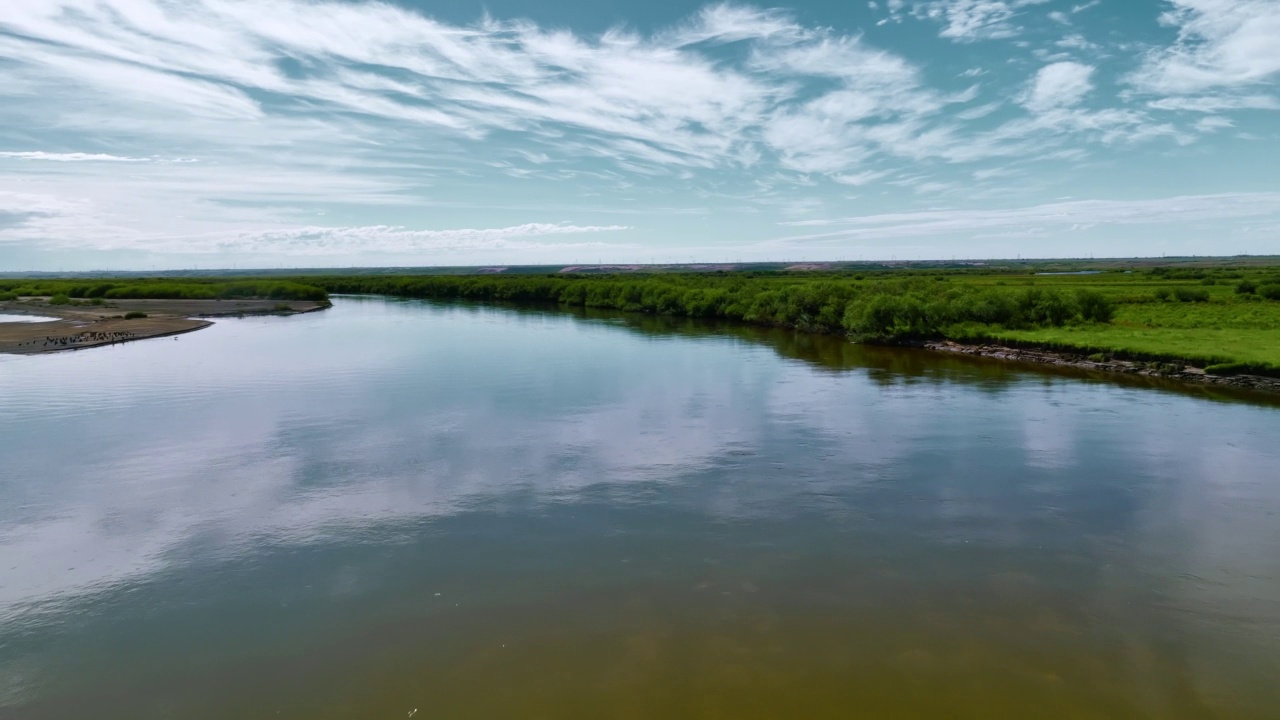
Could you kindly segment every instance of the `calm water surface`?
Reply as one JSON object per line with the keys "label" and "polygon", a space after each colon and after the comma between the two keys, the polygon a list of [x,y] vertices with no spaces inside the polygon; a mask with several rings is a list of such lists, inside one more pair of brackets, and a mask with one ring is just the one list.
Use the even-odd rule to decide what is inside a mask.
{"label": "calm water surface", "polygon": [[225,321],[195,334],[51,356],[0,357],[0,718],[408,718],[621,718],[1280,718],[1280,414],[1275,407],[916,352],[866,349],[828,338],[657,321],[347,298],[326,313]]}

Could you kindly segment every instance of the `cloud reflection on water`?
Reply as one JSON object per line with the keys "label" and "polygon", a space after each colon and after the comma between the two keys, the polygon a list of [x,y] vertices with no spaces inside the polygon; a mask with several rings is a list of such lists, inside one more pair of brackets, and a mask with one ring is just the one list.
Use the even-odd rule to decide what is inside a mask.
{"label": "cloud reflection on water", "polygon": [[[770,346],[719,335],[656,334],[558,315],[377,301],[340,301],[331,312],[297,318],[224,322],[174,343],[149,342],[98,351],[4,362],[0,394],[14,411],[0,421],[0,445],[11,479],[0,485],[0,619],[11,629],[62,621],[86,596],[125,591],[165,574],[236,563],[281,548],[333,543],[392,543],[440,518],[493,511],[517,496],[562,508],[602,493],[620,507],[655,502],[642,494],[659,485],[672,490],[662,502],[717,520],[748,524],[828,512],[863,512],[901,519],[901,532],[929,543],[978,543],[1017,550],[1040,538],[1068,543],[1057,552],[1086,569],[1099,612],[1115,613],[1133,584],[1113,581],[1115,572],[1182,573],[1161,585],[1165,606],[1208,615],[1228,615],[1263,634],[1280,628],[1279,544],[1280,489],[1270,482],[1280,424],[1272,409],[943,361],[918,352],[860,356],[840,344],[790,350],[827,358],[827,368],[778,356]],[[333,593],[356,592],[362,571],[347,565],[334,571]],[[908,369],[898,374],[874,363],[889,358]],[[1231,684],[1205,665],[1195,676]],[[1261,657],[1272,645],[1244,643]]]}

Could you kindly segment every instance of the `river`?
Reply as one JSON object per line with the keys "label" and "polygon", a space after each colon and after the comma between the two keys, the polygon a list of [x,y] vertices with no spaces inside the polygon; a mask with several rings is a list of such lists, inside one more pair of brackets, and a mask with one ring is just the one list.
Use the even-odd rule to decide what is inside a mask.
{"label": "river", "polygon": [[0,719],[390,718],[1276,718],[1280,707],[1280,411],[1264,402],[908,350],[864,348],[831,337],[616,315],[593,315],[340,297],[329,311],[289,317],[229,319],[189,335],[53,355],[0,357]]}

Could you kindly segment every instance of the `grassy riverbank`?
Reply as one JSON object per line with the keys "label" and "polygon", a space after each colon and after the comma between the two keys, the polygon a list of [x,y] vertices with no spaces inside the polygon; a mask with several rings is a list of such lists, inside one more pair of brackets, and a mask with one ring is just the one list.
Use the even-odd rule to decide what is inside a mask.
{"label": "grassy riverbank", "polygon": [[328,296],[322,288],[293,280],[204,278],[95,278],[91,279],[19,279],[0,280],[0,302],[28,296],[66,298],[70,300],[160,299],[171,300],[212,300],[245,299],[291,300],[323,302]]}
{"label": "grassy riverbank", "polygon": [[1220,371],[1280,375],[1280,268],[1200,268],[1172,270],[1160,267],[1131,270],[1117,268],[1096,274],[1058,275],[964,270],[894,271],[855,273],[788,273],[628,274],[525,276],[319,276],[301,280],[337,293],[368,293],[407,297],[560,304],[679,316],[721,318],[883,342],[941,339],[1006,342],[1098,354],[1187,363]]}
{"label": "grassy riverbank", "polygon": [[[0,280],[0,300],[17,295],[56,296],[74,304],[126,298],[243,298],[325,301],[328,293],[377,294],[402,297],[547,304],[619,310],[680,317],[717,318],[890,343],[945,339],[961,342],[991,342],[1085,353],[1096,356],[1188,364],[1222,374],[1249,373],[1280,376],[1280,267],[1240,264],[1153,266],[1149,260],[1126,265],[1110,260],[1087,274],[1038,274],[1035,267],[852,269],[840,271],[786,271],[496,274],[476,275],[321,275],[280,278],[124,278]],[[1082,270],[1088,266],[1073,265],[1054,270]]]}

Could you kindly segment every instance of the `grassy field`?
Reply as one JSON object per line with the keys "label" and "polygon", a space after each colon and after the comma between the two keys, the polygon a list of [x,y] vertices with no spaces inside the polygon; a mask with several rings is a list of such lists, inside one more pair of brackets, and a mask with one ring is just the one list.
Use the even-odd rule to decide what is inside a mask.
{"label": "grassy field", "polygon": [[1182,359],[1199,366],[1233,362],[1275,366],[1280,365],[1280,302],[1252,303],[1232,302],[1232,298],[1220,297],[1205,303],[1137,303],[1120,305],[1111,323],[1067,325],[1061,327],[1018,330],[1000,329],[988,332],[993,339],[1008,340],[1039,346],[1125,354],[1141,358]]}

